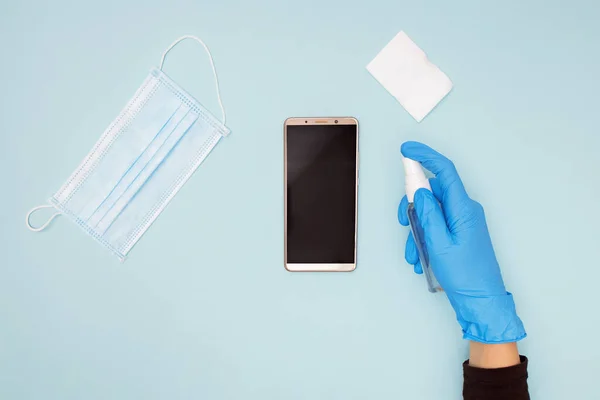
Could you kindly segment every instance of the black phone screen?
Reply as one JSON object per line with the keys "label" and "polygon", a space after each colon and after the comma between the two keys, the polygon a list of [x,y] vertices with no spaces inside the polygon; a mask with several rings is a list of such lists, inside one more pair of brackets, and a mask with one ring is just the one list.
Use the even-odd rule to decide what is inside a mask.
{"label": "black phone screen", "polygon": [[286,143],[287,220],[287,263],[355,263],[355,255],[357,152],[358,125],[288,125],[285,137]]}

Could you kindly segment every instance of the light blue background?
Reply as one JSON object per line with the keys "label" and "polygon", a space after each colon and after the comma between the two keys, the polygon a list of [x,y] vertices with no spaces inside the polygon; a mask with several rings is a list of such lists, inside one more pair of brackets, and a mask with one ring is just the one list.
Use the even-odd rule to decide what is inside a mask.
{"label": "light blue background", "polygon": [[[600,85],[600,6],[593,0],[551,1],[339,1],[116,1],[58,1],[2,1],[0,16],[0,180],[2,184],[0,232],[0,399],[459,399],[467,348],[444,295],[429,295],[422,276],[416,276],[402,258],[407,231],[396,222],[396,208],[404,190],[399,145],[409,139],[424,141],[454,159],[471,195],[485,205],[498,257],[530,336],[519,347],[531,360],[529,381],[533,399],[597,399],[600,366],[598,294],[600,233],[600,135],[597,123]],[[56,221],[48,231],[37,234],[25,230],[24,215],[59,188],[141,83],[171,41],[187,33],[202,36],[214,53],[232,134],[218,146],[138,244],[125,265],[65,219]],[[283,269],[283,212],[282,123],[287,116],[352,115],[360,120],[361,169],[358,270],[347,274],[290,274]],[[454,90],[432,114],[418,125],[366,71],[365,66],[399,30],[405,30],[454,81]],[[189,41],[171,52],[165,71],[213,110],[218,110],[208,62],[200,47]]]}

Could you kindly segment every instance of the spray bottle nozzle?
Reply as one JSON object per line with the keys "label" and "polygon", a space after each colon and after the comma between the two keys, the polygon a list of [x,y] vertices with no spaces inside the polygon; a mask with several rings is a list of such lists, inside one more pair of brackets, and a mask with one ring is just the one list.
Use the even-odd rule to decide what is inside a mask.
{"label": "spray bottle nozzle", "polygon": [[423,188],[427,189],[431,191],[431,188],[429,182],[420,163],[414,160],[402,156],[402,159],[405,171],[405,188],[407,197],[409,202],[412,203],[414,200],[414,195],[418,189]]}

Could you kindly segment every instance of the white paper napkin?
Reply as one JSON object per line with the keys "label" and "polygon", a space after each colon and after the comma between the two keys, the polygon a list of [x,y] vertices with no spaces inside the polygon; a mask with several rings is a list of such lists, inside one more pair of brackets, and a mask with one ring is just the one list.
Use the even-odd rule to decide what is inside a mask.
{"label": "white paper napkin", "polygon": [[426,55],[402,30],[391,40],[367,66],[367,69],[382,86],[399,101],[402,106],[419,122],[452,90],[452,83],[445,73],[429,61]]}

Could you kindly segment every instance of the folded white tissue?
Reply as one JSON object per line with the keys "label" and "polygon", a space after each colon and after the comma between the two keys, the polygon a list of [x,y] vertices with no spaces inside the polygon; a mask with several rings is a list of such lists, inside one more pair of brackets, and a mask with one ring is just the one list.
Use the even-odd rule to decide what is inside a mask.
{"label": "folded white tissue", "polygon": [[367,66],[367,69],[380,84],[399,101],[402,106],[419,122],[452,90],[452,83],[446,74],[428,60],[427,55],[402,31],[391,40]]}

